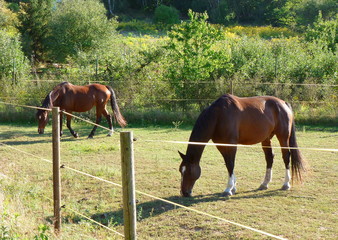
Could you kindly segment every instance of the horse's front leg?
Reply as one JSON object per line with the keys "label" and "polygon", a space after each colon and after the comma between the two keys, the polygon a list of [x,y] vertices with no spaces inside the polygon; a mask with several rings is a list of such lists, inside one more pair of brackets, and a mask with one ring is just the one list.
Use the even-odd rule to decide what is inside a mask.
{"label": "horse's front leg", "polygon": [[234,172],[235,161],[235,157],[237,149],[236,147],[218,147],[218,149],[221,153],[224,159],[228,172],[228,181],[227,186],[224,192],[225,197],[226,196],[230,196],[235,194],[236,192],[236,178]]}
{"label": "horse's front leg", "polygon": [[67,127],[72,135],[76,138],[80,137],[79,136],[78,133],[75,132],[71,127],[71,118],[73,118],[69,115],[67,115]]}
{"label": "horse's front leg", "polygon": [[[97,128],[97,125],[94,125],[94,126],[91,132],[88,137],[89,138],[93,138],[94,135]],[[98,124],[101,122],[101,116],[97,116],[96,119],[96,124]]]}
{"label": "horse's front leg", "polygon": [[60,138],[63,134],[62,128],[63,118],[63,114],[61,110],[60,115]]}

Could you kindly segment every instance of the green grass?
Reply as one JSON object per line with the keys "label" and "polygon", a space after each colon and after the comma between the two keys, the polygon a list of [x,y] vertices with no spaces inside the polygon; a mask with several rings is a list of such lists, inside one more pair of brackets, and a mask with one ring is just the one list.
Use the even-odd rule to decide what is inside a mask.
{"label": "green grass", "polygon": [[[180,176],[178,169],[180,162],[177,150],[185,152],[186,145],[150,142],[146,140],[168,140],[187,141],[191,131],[191,127],[179,128],[171,127],[128,128],[138,140],[134,143],[135,155],[136,189],[202,211],[264,231],[291,239],[334,239],[337,235],[337,188],[338,154],[333,152],[302,151],[311,169],[303,184],[293,186],[291,191],[280,191],[284,176],[284,168],[280,151],[276,150],[273,179],[269,189],[265,191],[256,191],[264,176],[265,164],[263,152],[258,148],[238,148],[235,171],[238,179],[238,193],[230,199],[220,196],[225,187],[227,176],[223,160],[215,147],[207,146],[201,160],[202,175],[195,185],[192,198],[181,198],[179,194]],[[0,145],[0,224],[0,229],[7,239],[32,239],[41,233],[44,226],[49,227],[44,233],[54,240],[52,221],[52,165],[40,159]],[[122,199],[121,190],[117,187],[62,169],[62,205],[66,205],[62,210],[63,223],[61,239],[121,239],[118,236],[92,223],[70,210],[72,209],[88,216],[118,231],[123,233]],[[269,237],[204,216],[137,194],[137,233],[139,239],[270,239]],[[120,184],[121,176],[119,134],[115,133],[112,137],[106,137],[106,130],[99,129],[94,139],[87,139],[91,126],[74,123],[74,129],[80,133],[80,139],[74,139],[66,129],[61,144],[61,162],[67,166],[86,172]],[[51,159],[52,152],[51,141],[51,125],[47,126],[45,135],[37,135],[37,125],[2,124],[0,126],[0,142],[45,159]],[[337,128],[330,128],[330,131],[318,131],[307,126],[304,130],[300,126],[297,134],[299,147],[338,148],[338,139]],[[274,139],[273,146],[279,146]]]}

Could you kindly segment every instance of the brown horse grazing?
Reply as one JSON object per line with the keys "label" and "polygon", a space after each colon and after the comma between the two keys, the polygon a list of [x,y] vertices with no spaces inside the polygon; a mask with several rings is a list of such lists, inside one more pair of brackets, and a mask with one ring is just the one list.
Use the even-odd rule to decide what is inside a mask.
{"label": "brown horse grazing", "polygon": [[[223,95],[203,111],[198,118],[195,124],[190,137],[189,142],[196,142],[207,143],[211,138],[214,143],[231,144],[240,144],[249,145],[261,143],[264,151],[267,165],[265,178],[258,190],[267,189],[272,176],[272,168],[274,155],[271,146],[271,138],[276,135],[281,146],[287,148],[282,148],[282,155],[286,170],[284,183],[282,189],[286,190],[290,189],[290,155],[291,159],[292,177],[301,180],[301,171],[304,170],[304,164],[300,152],[297,148],[294,123],[292,110],[289,104],[282,100],[275,97],[269,96],[241,98],[231,95]],[[186,197],[190,197],[196,180],[200,177],[201,171],[199,163],[205,145],[188,144],[186,155],[179,152],[182,159],[179,169],[181,173],[181,194]],[[236,180],[234,172],[236,146],[217,146],[224,159],[228,172],[228,183],[223,195],[230,196],[236,192]]]}
{"label": "brown horse grazing", "polygon": [[[114,91],[111,87],[99,84],[94,84],[83,86],[77,86],[67,82],[63,82],[55,87],[46,97],[43,102],[42,107],[45,108],[60,107],[61,111],[65,111],[69,113],[76,112],[86,112],[96,106],[96,124],[100,123],[102,114],[105,116],[108,122],[110,130],[108,136],[111,136],[113,132],[112,120],[111,116],[107,110],[106,105],[110,98],[114,116],[121,127],[126,126],[126,122],[119,109]],[[44,129],[48,121],[48,111],[39,109],[36,115],[38,119],[38,133],[40,134],[44,133]],[[71,116],[67,114],[67,126],[73,136],[77,139],[78,135],[71,127]],[[94,126],[88,138],[92,138],[98,126]],[[60,135],[62,135],[62,112],[60,113],[60,127],[61,131]]]}

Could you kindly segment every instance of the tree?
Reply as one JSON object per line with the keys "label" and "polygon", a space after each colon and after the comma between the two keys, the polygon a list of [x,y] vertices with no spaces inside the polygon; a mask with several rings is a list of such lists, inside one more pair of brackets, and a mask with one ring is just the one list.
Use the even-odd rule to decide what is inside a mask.
{"label": "tree", "polygon": [[8,4],[2,0],[0,0],[0,96],[4,94],[4,92],[8,90],[10,85],[16,85],[20,80],[20,78],[27,75],[29,71],[29,65],[27,59],[25,58],[21,48],[20,35],[18,31],[15,26],[19,23],[16,14],[7,8]]}
{"label": "tree", "polygon": [[10,35],[14,35],[13,36],[18,34],[18,30],[16,27],[18,24],[18,20],[17,15],[8,8],[8,4],[3,0],[0,0],[0,29],[5,29]]}
{"label": "tree", "polygon": [[23,42],[24,50],[27,56],[33,54],[36,60],[40,61],[45,60],[47,40],[49,34],[49,30],[47,26],[49,22],[51,14],[53,0],[32,0],[27,3],[20,2],[20,9],[19,18],[21,22],[20,30],[22,34],[23,38]]}
{"label": "tree", "polygon": [[19,37],[19,35],[14,36],[6,30],[0,30],[0,96],[3,96],[10,90],[10,86],[17,86],[20,81],[24,77],[28,75],[30,70],[28,61],[22,52]]}
{"label": "tree", "polygon": [[53,59],[60,62],[65,62],[67,57],[74,57],[80,52],[97,52],[104,51],[106,43],[113,39],[116,33],[117,21],[114,19],[107,19],[106,14],[106,10],[103,4],[96,0],[89,0],[85,1],[81,0],[64,0],[56,6],[56,10],[53,12],[51,21],[49,27],[51,31],[51,36],[49,39],[49,47],[52,60]]}
{"label": "tree", "polygon": [[[210,98],[210,95],[215,94],[216,90],[216,86],[215,82],[219,76],[231,70],[230,57],[223,47],[219,46],[220,41],[225,39],[222,32],[214,28],[207,22],[208,16],[206,13],[196,13],[190,10],[188,14],[191,20],[174,26],[168,35],[170,39],[166,48],[169,50],[169,64],[167,76],[174,91],[177,97],[184,100],[189,99],[203,99]],[[204,107],[202,101],[198,101],[200,107]]]}

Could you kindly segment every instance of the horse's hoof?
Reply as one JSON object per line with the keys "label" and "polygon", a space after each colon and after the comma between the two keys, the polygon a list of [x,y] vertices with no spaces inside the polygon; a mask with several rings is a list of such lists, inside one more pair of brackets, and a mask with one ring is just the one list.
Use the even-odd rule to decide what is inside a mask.
{"label": "horse's hoof", "polygon": [[93,137],[94,136],[90,135],[89,134],[88,139],[93,139]]}
{"label": "horse's hoof", "polygon": [[233,195],[232,192],[223,192],[222,196],[223,195],[225,197],[229,197]]}
{"label": "horse's hoof", "polygon": [[281,189],[282,190],[290,190],[291,186],[288,184],[284,184]]}
{"label": "horse's hoof", "polygon": [[261,186],[257,189],[260,190],[267,190],[268,188],[268,186],[261,184],[263,185],[259,185]]}
{"label": "horse's hoof", "polygon": [[231,194],[234,195],[235,195],[236,191],[236,188],[234,188],[231,190]]}

